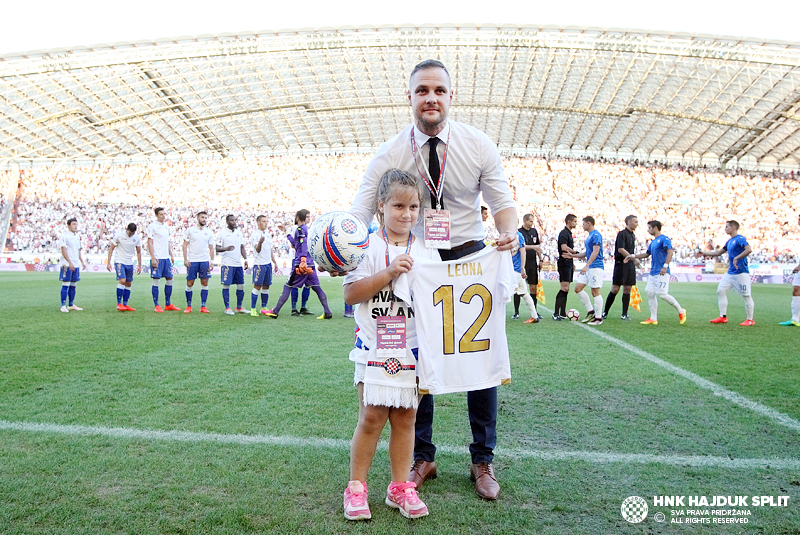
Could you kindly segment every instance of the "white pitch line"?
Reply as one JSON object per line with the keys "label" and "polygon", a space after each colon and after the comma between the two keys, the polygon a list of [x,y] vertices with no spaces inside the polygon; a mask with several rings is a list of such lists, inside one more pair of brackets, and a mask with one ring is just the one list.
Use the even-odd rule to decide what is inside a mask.
{"label": "white pitch line", "polygon": [[[716,395],[724,398],[733,403],[750,410],[760,415],[765,416],[794,431],[800,433],[800,422],[787,415],[769,407],[747,398],[733,391],[727,389],[694,373],[674,365],[659,358],[654,355],[628,343],[618,339],[598,329],[576,322],[577,325],[598,336],[649,361],[654,363],[674,374],[689,380],[704,389],[709,390]],[[547,311],[547,307],[539,307]]]}
{"label": "white pitch line", "polygon": [[[124,428],[112,428],[96,426],[64,425],[48,423],[14,422],[0,420],[0,430],[8,431],[55,434],[74,436],[102,436],[120,439],[196,443],[211,442],[240,445],[267,445],[289,447],[298,447],[346,451],[350,449],[350,440],[305,437],[204,433],[181,431],[165,431]],[[505,458],[534,459],[549,461],[583,461],[596,464],[658,464],[678,466],[709,467],[720,467],[734,469],[757,469],[800,470],[800,459],[784,458],[761,459],[757,458],[732,459],[728,457],[708,456],[688,456],[610,453],[583,451],[549,450],[534,450],[515,448],[497,448],[496,454]],[[468,447],[438,446],[439,453],[464,455],[468,454]],[[388,449],[388,444],[382,440],[378,447],[384,451]]]}

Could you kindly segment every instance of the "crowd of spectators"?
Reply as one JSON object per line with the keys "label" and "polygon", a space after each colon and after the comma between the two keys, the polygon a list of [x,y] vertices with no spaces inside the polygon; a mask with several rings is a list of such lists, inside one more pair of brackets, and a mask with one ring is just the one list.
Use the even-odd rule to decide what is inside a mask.
{"label": "crowd of spectators", "polygon": [[[226,213],[237,215],[246,237],[255,227],[255,217],[261,213],[268,216],[277,256],[288,255],[288,245],[277,225],[292,226],[295,211],[303,207],[315,214],[348,208],[371,155],[348,154],[336,156],[304,156],[236,159],[115,166],[30,168],[21,170],[18,176],[23,188],[10,241],[15,251],[58,255],[55,245],[68,217],[77,216],[85,252],[104,254],[115,231],[134,221],[143,232],[153,218],[152,207],[165,206],[169,223],[175,228],[174,239],[178,259],[184,229],[194,223],[194,212],[207,209],[212,232],[222,230]],[[724,221],[735,218],[754,249],[753,261],[796,262],[800,237],[796,222],[800,207],[800,182],[791,176],[745,176],[736,172],[620,162],[510,157],[503,164],[517,202],[519,214],[534,213],[547,259],[555,258],[555,239],[567,213],[593,216],[605,241],[605,253],[612,254],[614,238],[629,213],[639,216],[638,247],[643,251],[649,238],[645,223],[652,218],[660,220],[676,248],[676,262],[695,262],[694,250],[718,247],[725,244]],[[576,244],[584,241],[580,226],[575,230]],[[9,180],[18,178],[15,171]]]}

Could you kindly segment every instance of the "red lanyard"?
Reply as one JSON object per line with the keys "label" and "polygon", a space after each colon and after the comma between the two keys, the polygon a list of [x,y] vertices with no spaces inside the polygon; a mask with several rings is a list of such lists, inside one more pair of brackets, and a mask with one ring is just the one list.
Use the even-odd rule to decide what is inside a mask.
{"label": "red lanyard", "polygon": [[[447,159],[447,153],[449,146],[450,134],[450,130],[448,127],[448,134],[443,156],[438,183],[438,187],[433,184],[432,179],[428,179],[419,169],[417,157],[417,147],[415,141],[415,136],[414,132],[416,128],[412,125],[411,132],[411,145],[414,162],[418,172],[424,183],[430,192],[437,198],[439,206],[442,206],[443,184]],[[430,172],[422,162],[426,171]],[[433,147],[431,150],[435,150]]]}
{"label": "red lanyard", "polygon": [[[382,230],[383,236],[387,246],[386,248],[385,255],[386,267],[388,268],[390,264],[389,257],[389,241],[384,227]],[[390,305],[390,314],[388,315],[393,315],[394,296],[393,289],[393,279],[389,284],[390,292],[392,299]],[[412,240],[412,236],[409,232],[409,237],[405,252],[405,255],[409,253]]]}

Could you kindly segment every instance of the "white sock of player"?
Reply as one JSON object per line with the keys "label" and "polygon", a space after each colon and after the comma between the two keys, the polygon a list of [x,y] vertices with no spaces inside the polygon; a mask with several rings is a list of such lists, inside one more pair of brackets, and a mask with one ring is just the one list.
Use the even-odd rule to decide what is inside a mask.
{"label": "white sock of player", "polygon": [[656,292],[647,292],[649,308],[650,310],[650,319],[657,322],[658,301]]}
{"label": "white sock of player", "polygon": [[661,298],[673,307],[680,313],[682,309],[680,305],[676,299],[672,296],[668,294],[664,294],[660,296],[662,297]]}
{"label": "white sock of player", "polygon": [[602,318],[603,306],[603,299],[602,295],[594,296],[594,304],[595,318],[600,319]]}
{"label": "white sock of player", "polygon": [[522,297],[530,313],[532,318],[538,318],[537,310],[536,309],[532,297],[528,294],[524,294]]}
{"label": "white sock of player", "polygon": [[800,296],[793,296],[791,303],[792,321],[800,322]]}
{"label": "white sock of player", "polygon": [[585,290],[583,290],[577,294],[580,300],[585,307],[587,311],[588,312],[592,310],[592,306],[590,298],[588,294]]}
{"label": "white sock of player", "polygon": [[717,291],[718,299],[718,304],[720,316],[726,316],[727,311],[728,301],[726,292],[721,292]]}
{"label": "white sock of player", "polygon": [[746,319],[753,320],[754,312],[754,302],[751,296],[744,296],[743,299],[744,299],[746,315]]}

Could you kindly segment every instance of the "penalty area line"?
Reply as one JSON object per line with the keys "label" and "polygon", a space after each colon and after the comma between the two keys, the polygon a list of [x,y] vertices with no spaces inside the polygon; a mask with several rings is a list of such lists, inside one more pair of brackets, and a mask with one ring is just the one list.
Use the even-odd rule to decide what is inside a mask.
{"label": "penalty area line", "polygon": [[[204,433],[179,431],[142,430],[129,428],[74,425],[63,425],[50,423],[12,422],[0,420],[0,431],[10,431],[91,437],[100,436],[120,439],[173,442],[234,444],[247,446],[254,445],[264,445],[350,451],[350,440],[305,437]],[[497,448],[495,453],[503,458],[554,461],[581,461],[596,464],[656,464],[677,466],[716,467],[735,469],[759,469],[800,470],[800,459],[775,458],[769,459],[748,458],[734,459],[720,456],[634,454],[557,450],[536,450],[516,448]],[[468,455],[468,447],[438,446],[438,452],[450,455]],[[381,441],[378,448],[384,451],[388,450],[388,443]]]}
{"label": "penalty area line", "polygon": [[[779,424],[796,432],[800,433],[800,422],[787,415],[760,403],[754,401],[685,369],[681,368],[661,359],[656,356],[622,340],[616,338],[602,331],[578,322],[577,325],[591,333],[604,339],[659,366],[674,374],[689,380],[701,388],[705,389],[735,404],[771,419]],[[540,307],[547,311],[547,307]],[[549,313],[554,312],[549,309]]]}

